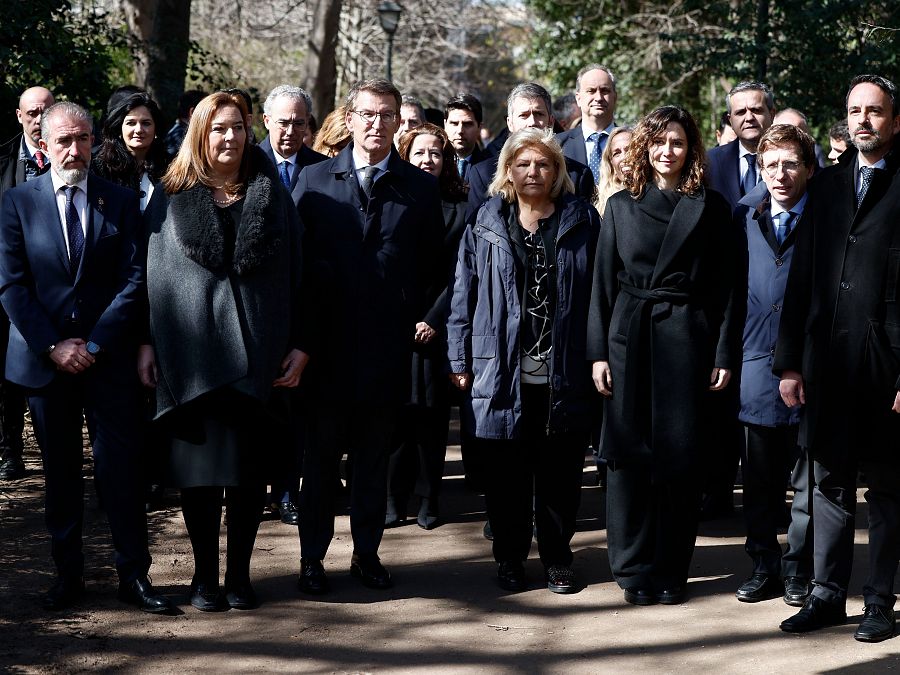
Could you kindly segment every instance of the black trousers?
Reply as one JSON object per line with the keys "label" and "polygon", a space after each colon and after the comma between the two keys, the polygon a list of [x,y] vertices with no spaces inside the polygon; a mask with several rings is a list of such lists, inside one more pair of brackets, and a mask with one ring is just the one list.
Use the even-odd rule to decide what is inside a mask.
{"label": "black trousers", "polygon": [[82,424],[87,420],[93,450],[95,485],[105,507],[116,553],[116,568],[121,581],[128,582],[147,573],[151,562],[148,546],[147,522],[144,506],[142,440],[140,436],[143,427],[141,392],[133,364],[126,372],[123,365],[99,360],[82,375],[58,374],[48,387],[26,390],[34,428],[40,448],[45,477],[45,522],[51,538],[51,553],[60,576],[69,578],[83,575],[84,563],[82,540],[84,485],[82,472],[83,458]]}
{"label": "black trousers", "polygon": [[320,406],[310,410],[307,427],[309,434],[304,456],[303,477],[300,495],[300,524],[301,557],[318,560],[324,559],[334,534],[334,519],[336,511],[336,489],[342,455],[347,452],[351,477],[350,486],[350,524],[355,553],[364,556],[376,555],[384,532],[387,492],[387,468],[397,413],[396,407],[359,404],[349,404],[339,407]]}
{"label": "black trousers", "polygon": [[0,461],[8,459],[21,459],[23,454],[23,440],[25,405],[25,392],[23,388],[4,379],[5,364],[9,333],[9,321],[5,312],[0,307]]}
{"label": "black trousers", "polygon": [[868,488],[865,494],[869,509],[869,573],[863,588],[864,603],[893,607],[896,599],[892,587],[900,558],[900,466],[895,462],[858,462],[853,458],[845,457],[843,463],[826,467],[818,462],[814,463],[815,488],[813,494],[815,518],[814,553],[814,595],[828,602],[845,604],[852,568],[855,526],[857,471],[865,473]]}
{"label": "black trousers", "polygon": [[248,581],[251,557],[265,499],[265,486],[211,486],[181,488],[181,501],[183,518],[192,544],[195,566],[193,581],[214,585],[219,583],[219,538],[223,501],[227,508],[227,550],[225,582],[226,587]]}
{"label": "black trousers", "polygon": [[622,589],[637,588],[660,591],[676,589],[686,583],[696,538],[700,505],[701,487],[694,475],[686,472],[671,480],[653,480],[651,467],[643,465],[623,466],[620,462],[610,466],[607,476],[607,520],[608,554],[611,570]]}
{"label": "black trousers", "polygon": [[735,376],[723,392],[707,392],[707,413],[703,423],[708,427],[704,443],[704,453],[702,465],[704,502],[715,512],[723,509],[730,510],[733,506],[733,494],[738,465],[744,446],[744,435],[743,426],[737,417],[740,408],[738,378]]}
{"label": "black trousers", "polygon": [[411,493],[424,499],[435,500],[439,497],[445,459],[449,424],[449,406],[431,407],[410,404],[402,407],[400,411],[388,464],[388,492],[399,509],[403,509]]}
{"label": "black trousers", "polygon": [[[745,549],[754,564],[753,572],[772,575],[812,577],[812,534],[811,519],[810,464],[797,444],[798,426],[768,427],[747,424],[747,445],[742,457],[743,494],[743,509],[747,534]],[[794,496],[791,508],[791,522],[788,532],[788,553],[783,556],[781,546],[777,539],[779,525],[785,509],[786,477],[790,471]]]}
{"label": "black trousers", "polygon": [[574,535],[580,499],[585,449],[588,438],[588,432],[576,432],[547,434],[550,399],[549,386],[521,384],[522,430],[519,440],[498,440],[478,439],[486,461],[485,490],[488,516],[493,533],[493,554],[497,562],[517,562],[527,560],[533,535],[537,535],[539,556],[545,567],[556,564],[571,565],[573,558],[570,543]]}

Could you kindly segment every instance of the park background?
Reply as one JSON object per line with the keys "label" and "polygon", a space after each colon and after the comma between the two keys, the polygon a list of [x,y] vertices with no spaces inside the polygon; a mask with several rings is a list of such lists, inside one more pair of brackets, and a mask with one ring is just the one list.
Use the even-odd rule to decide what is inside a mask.
{"label": "park background", "polygon": [[[806,113],[817,140],[824,141],[829,125],[842,117],[846,84],[855,73],[876,72],[897,80],[900,61],[900,3],[868,0],[615,0],[444,0],[440,2],[404,2],[395,35],[389,37],[378,20],[380,0],[6,0],[0,10],[0,112],[0,141],[17,133],[14,111],[21,91],[34,84],[49,87],[57,96],[85,104],[99,119],[111,90],[126,83],[145,87],[160,104],[169,124],[174,120],[178,97],[187,88],[213,89],[236,86],[252,92],[257,110],[269,89],[280,83],[300,84],[313,94],[313,113],[321,121],[357,79],[384,75],[388,40],[393,40],[392,78],[401,91],[419,96],[426,106],[439,107],[457,91],[472,92],[485,103],[485,125],[494,134],[504,125],[506,93],[520,80],[542,82],[555,97],[571,91],[578,68],[587,63],[602,62],[618,76],[618,122],[631,122],[657,105],[676,102],[693,112],[710,142],[729,88],[740,79],[762,80],[774,87],[777,108],[794,107]],[[258,137],[265,135],[258,116]]]}

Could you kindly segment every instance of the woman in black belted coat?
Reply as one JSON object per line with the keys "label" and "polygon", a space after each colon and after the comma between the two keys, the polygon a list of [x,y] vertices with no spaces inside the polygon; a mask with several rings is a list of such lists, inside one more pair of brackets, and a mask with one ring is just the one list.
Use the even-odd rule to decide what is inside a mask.
{"label": "woman in black belted coat", "polygon": [[732,225],[729,205],[717,192],[702,189],[704,153],[697,126],[686,110],[667,105],[645,116],[636,129],[625,161],[633,168],[623,191],[609,197],[597,251],[588,333],[588,358],[592,360],[595,385],[607,397],[600,453],[609,463],[607,520],[610,568],[631,604],[682,603],[696,534],[700,503],[699,462],[705,424],[704,411],[710,397],[726,388],[741,361],[741,339],[746,303],[746,274],[739,230]]}

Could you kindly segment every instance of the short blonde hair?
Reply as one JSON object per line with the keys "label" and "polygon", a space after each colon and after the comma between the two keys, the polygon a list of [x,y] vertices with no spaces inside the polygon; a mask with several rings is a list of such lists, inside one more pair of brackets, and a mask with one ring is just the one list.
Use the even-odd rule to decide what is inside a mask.
{"label": "short blonde hair", "polygon": [[563,192],[574,193],[574,185],[568,173],[563,152],[551,129],[526,128],[511,134],[503,146],[498,161],[497,170],[488,189],[488,196],[500,195],[508,203],[516,201],[516,195],[508,173],[509,168],[519,153],[526,149],[535,149],[552,161],[556,169],[557,174],[550,191],[550,200],[556,200]]}

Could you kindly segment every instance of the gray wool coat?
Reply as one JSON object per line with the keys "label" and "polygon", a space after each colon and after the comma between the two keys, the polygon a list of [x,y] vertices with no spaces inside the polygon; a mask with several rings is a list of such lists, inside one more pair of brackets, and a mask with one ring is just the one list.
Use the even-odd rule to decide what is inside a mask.
{"label": "gray wool coat", "polygon": [[279,181],[274,167],[258,148],[252,145],[247,189],[232,255],[209,188],[202,185],[174,194],[152,199],[145,213],[147,232],[147,285],[150,335],[157,359],[156,419],[206,393],[227,385],[265,403],[271,394],[273,380],[280,376],[282,358],[295,346],[300,314],[300,223],[289,194]]}

